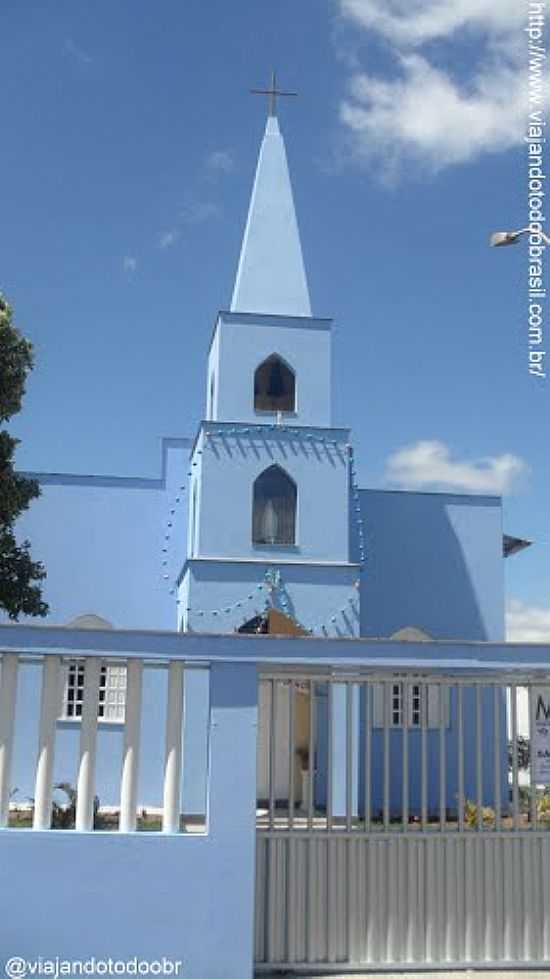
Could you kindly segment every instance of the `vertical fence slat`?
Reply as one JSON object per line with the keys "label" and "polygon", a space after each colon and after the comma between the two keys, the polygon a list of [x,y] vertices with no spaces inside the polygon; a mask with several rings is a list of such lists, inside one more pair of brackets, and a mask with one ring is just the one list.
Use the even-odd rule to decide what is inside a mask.
{"label": "vertical fence slat", "polygon": [[388,830],[390,826],[390,724],[393,692],[392,683],[388,681],[384,681],[383,688],[383,769],[383,821],[384,829]]}
{"label": "vertical fence slat", "polygon": [[333,684],[329,682],[327,694],[327,757],[326,790],[327,795],[326,804],[326,822],[327,830],[331,831],[333,822],[333,785],[334,787],[333,770],[334,763],[333,754],[333,709],[334,705],[333,690]]}
{"label": "vertical fence slat", "polygon": [[529,740],[531,746],[530,759],[529,783],[530,787],[530,823],[532,831],[537,829],[537,796],[535,754],[534,750],[536,721],[535,714],[536,707],[532,684],[529,684],[528,691]]}
{"label": "vertical fence slat", "polygon": [[121,786],[120,817],[119,828],[121,832],[134,832],[137,824],[138,783],[141,719],[143,661],[136,658],[128,660],[124,735]]}
{"label": "vertical fence slat", "polygon": [[403,699],[404,703],[402,733],[402,822],[403,832],[407,831],[409,820],[409,715],[410,710],[412,715],[413,708],[410,699],[413,689],[407,680],[403,682]]}
{"label": "vertical fence slat", "polygon": [[295,798],[295,762],[296,758],[295,749],[295,711],[296,689],[295,683],[292,679],[289,684],[288,737],[289,741],[288,756],[288,824],[289,830],[293,830],[294,822]]}
{"label": "vertical fence slat", "polygon": [[501,700],[502,694],[501,687],[495,684],[494,688],[493,707],[494,721],[493,732],[494,780],[495,827],[499,831],[502,827],[502,805],[501,782],[502,753],[501,736]]}
{"label": "vertical fence slat", "polygon": [[465,823],[464,770],[464,686],[460,683],[457,690],[457,724],[458,754],[458,810],[459,830],[463,832]]}
{"label": "vertical fence slat", "polygon": [[517,740],[518,736],[517,715],[517,686],[513,683],[510,688],[511,722],[512,758],[512,791],[513,813],[513,825],[515,830],[519,830],[519,788],[518,765],[518,751]]}
{"label": "vertical fence slat", "polygon": [[483,759],[482,714],[482,688],[480,684],[476,682],[475,689],[475,756],[476,778],[477,828],[479,832],[483,830],[483,767],[482,769]]}
{"label": "vertical fence slat", "polygon": [[11,785],[11,766],[13,746],[16,696],[17,691],[18,659],[17,654],[4,653],[2,657],[0,688],[0,827],[7,826],[9,818],[9,808]]}
{"label": "vertical fence slat", "polygon": [[353,763],[355,754],[353,743],[353,697],[354,691],[352,683],[346,682],[346,693],[345,707],[346,713],[346,829],[349,833],[352,829],[353,809]]}
{"label": "vertical fence slat", "polygon": [[372,685],[367,681],[364,685],[364,723],[365,727],[364,736],[364,823],[366,832],[370,832],[371,828],[371,820],[372,800],[371,796],[372,774]]}
{"label": "vertical fence slat", "polygon": [[277,681],[273,678],[270,682],[270,711],[268,728],[269,736],[269,783],[268,820],[270,829],[274,829],[275,809],[276,777],[276,754],[277,732]]}
{"label": "vertical fence slat", "polygon": [[184,683],[184,664],[180,661],[171,661],[169,665],[168,678],[165,755],[162,830],[166,833],[174,833],[179,831],[180,823],[181,789],[183,745],[183,723],[184,705],[183,701]]}
{"label": "vertical fence slat", "polygon": [[44,658],[42,667],[43,673],[42,684],[38,752],[36,772],[33,826],[34,830],[45,830],[50,828],[52,808],[53,772],[57,719],[60,711],[62,690],[60,681],[61,667],[61,658],[57,655],[48,655]]}
{"label": "vertical fence slat", "polygon": [[308,743],[308,793],[307,806],[308,828],[311,832],[313,828],[314,816],[315,780],[316,756],[316,740],[315,735],[316,713],[316,689],[314,680],[310,680],[309,689],[309,720]]}
{"label": "vertical fence slat", "polygon": [[420,748],[421,756],[420,760],[421,774],[421,827],[425,831],[428,820],[428,769],[427,746],[428,706],[428,685],[424,681],[421,688],[421,744]]}
{"label": "vertical fence slat", "polygon": [[76,814],[75,825],[77,831],[85,832],[93,829],[94,800],[99,690],[102,663],[99,657],[86,657],[84,672],[84,686],[80,733],[80,753],[77,786]]}
{"label": "vertical fence slat", "polygon": [[444,832],[446,828],[446,777],[447,773],[446,768],[447,760],[446,727],[446,715],[445,707],[448,687],[441,681],[438,685],[439,741],[439,801],[440,831]]}

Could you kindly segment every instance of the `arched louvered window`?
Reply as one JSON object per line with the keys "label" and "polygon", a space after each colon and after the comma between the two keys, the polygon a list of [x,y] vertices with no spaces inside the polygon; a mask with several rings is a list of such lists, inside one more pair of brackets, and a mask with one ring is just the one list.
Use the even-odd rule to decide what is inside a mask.
{"label": "arched louvered window", "polygon": [[273,545],[293,545],[295,541],[297,491],[295,482],[277,465],[273,465],[264,471],[255,481],[253,491],[253,519],[252,523],[253,543]]}
{"label": "arched louvered window", "polygon": [[274,353],[258,366],[255,372],[254,383],[254,406],[256,411],[287,412],[295,412],[295,373],[284,360]]}

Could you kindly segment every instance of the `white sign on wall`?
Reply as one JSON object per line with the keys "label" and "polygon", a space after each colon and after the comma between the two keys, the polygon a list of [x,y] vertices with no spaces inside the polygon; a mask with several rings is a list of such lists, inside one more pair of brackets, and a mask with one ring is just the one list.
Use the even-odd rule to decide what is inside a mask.
{"label": "white sign on wall", "polygon": [[534,780],[536,784],[550,785],[550,687],[537,687],[532,689],[534,717],[534,729],[532,737],[532,756],[534,764]]}

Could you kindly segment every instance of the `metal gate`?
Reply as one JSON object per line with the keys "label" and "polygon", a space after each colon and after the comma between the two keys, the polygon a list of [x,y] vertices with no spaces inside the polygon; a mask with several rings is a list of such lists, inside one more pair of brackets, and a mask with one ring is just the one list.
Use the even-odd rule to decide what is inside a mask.
{"label": "metal gate", "polygon": [[257,825],[255,957],[257,971],[352,971],[363,967],[482,966],[550,966],[550,799],[535,783],[526,750],[533,725],[535,676],[509,683],[505,677],[446,676],[403,672],[372,675],[302,673],[263,674],[261,684],[257,775],[268,791],[258,802]]}

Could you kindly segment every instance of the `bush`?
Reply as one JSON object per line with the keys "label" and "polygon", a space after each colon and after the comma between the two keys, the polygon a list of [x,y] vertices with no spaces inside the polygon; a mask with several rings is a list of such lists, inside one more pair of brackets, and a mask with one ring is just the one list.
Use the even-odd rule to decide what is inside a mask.
{"label": "bush", "polygon": [[[476,828],[478,824],[479,807],[473,801],[466,799],[464,806],[464,817],[466,825],[471,828]],[[481,821],[483,826],[493,826],[496,820],[495,811],[491,807],[485,806],[481,806]]]}

